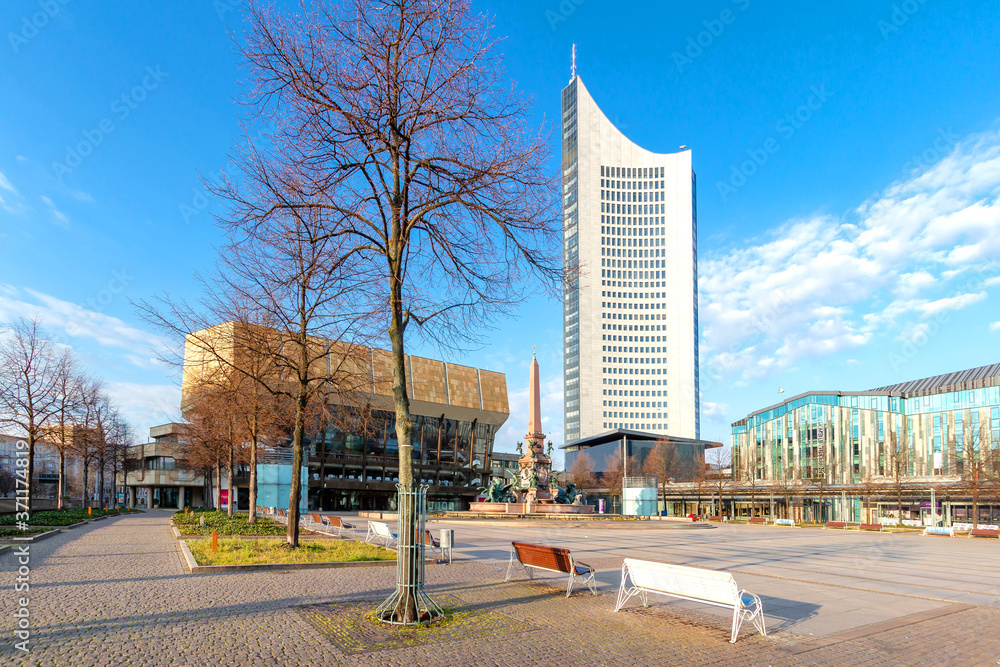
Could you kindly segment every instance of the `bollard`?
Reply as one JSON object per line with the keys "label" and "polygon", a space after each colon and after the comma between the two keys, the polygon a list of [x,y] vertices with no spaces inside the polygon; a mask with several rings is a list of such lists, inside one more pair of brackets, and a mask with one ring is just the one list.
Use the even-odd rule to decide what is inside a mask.
{"label": "bollard", "polygon": [[88,506],[88,516],[91,516],[92,514],[92,508]]}
{"label": "bollard", "polygon": [[217,529],[212,531],[211,535],[212,543],[212,551],[215,552],[217,551],[218,541],[218,535]]}

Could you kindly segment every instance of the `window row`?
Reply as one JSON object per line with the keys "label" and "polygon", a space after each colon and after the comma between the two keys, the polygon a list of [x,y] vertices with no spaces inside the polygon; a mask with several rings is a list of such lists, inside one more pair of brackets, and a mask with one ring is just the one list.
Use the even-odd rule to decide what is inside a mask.
{"label": "window row", "polygon": [[635,179],[661,178],[665,176],[663,167],[650,167],[634,168],[615,166],[607,166],[601,165],[601,177]]}

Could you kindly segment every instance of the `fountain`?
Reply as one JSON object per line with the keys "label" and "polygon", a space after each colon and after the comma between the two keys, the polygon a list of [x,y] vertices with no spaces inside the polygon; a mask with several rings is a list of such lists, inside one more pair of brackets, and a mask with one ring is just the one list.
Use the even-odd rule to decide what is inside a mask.
{"label": "fountain", "polygon": [[523,455],[518,459],[519,471],[509,483],[495,480],[485,489],[487,498],[486,502],[473,502],[470,506],[471,512],[517,514],[554,513],[588,514],[594,511],[594,506],[583,504],[583,494],[576,491],[572,484],[568,484],[566,489],[559,489],[557,473],[552,471],[551,455],[553,447],[550,441],[545,451],[545,435],[542,431],[541,420],[539,370],[537,359],[533,356],[530,369],[528,433],[525,437],[525,443],[518,443],[518,451]]}

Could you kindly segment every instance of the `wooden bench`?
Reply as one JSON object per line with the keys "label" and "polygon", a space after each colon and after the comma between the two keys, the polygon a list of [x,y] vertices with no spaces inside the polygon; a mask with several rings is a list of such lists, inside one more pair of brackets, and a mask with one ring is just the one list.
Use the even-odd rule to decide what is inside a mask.
{"label": "wooden bench", "polygon": [[438,554],[439,557],[444,555],[441,547],[440,540],[434,537],[429,529],[425,531],[425,549]]}
{"label": "wooden bench", "polygon": [[338,537],[344,537],[345,533],[349,535],[352,539],[357,539],[355,531],[356,527],[355,525],[343,521],[340,517],[331,515],[323,517],[330,528],[337,531]]}
{"label": "wooden bench", "polygon": [[859,531],[873,531],[884,532],[883,524],[878,523],[859,523]]}
{"label": "wooden bench", "polygon": [[625,559],[622,569],[621,582],[615,612],[619,611],[630,598],[638,594],[644,607],[648,605],[647,593],[654,593],[731,609],[733,613],[730,644],[736,642],[740,628],[745,621],[752,621],[759,633],[766,636],[766,630],[760,597],[738,588],[732,575],[728,573],[678,565],[632,559]]}
{"label": "wooden bench", "polygon": [[752,517],[748,520],[750,524],[766,525],[767,519],[763,517]]}
{"label": "wooden bench", "polygon": [[969,536],[971,538],[977,537],[996,538],[1000,537],[1000,531],[996,530],[978,528],[980,529],[974,529],[970,531]]}
{"label": "wooden bench", "polygon": [[829,529],[837,528],[847,530],[847,523],[840,521],[826,521],[824,528]]}
{"label": "wooden bench", "polygon": [[587,584],[593,594],[597,595],[595,579],[595,570],[587,564],[575,561],[569,549],[514,541],[511,548],[508,570],[504,582],[509,581],[516,566],[520,565],[532,580],[532,569],[538,569],[569,575],[566,597],[570,597],[576,580],[581,579]]}
{"label": "wooden bench", "polygon": [[398,535],[389,529],[388,524],[382,522],[368,521],[368,533],[365,541],[368,543],[375,541],[382,541],[385,548],[392,548],[398,542]]}
{"label": "wooden bench", "polygon": [[723,522],[726,520],[726,516],[710,516],[708,520],[712,522]]}

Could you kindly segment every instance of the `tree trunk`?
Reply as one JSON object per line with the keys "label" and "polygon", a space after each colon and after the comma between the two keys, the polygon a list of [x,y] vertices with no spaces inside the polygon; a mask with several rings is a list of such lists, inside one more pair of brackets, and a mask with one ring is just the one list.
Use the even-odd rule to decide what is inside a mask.
{"label": "tree trunk", "polygon": [[[88,507],[88,495],[89,473],[89,462],[85,456],[84,460],[83,471],[83,480],[82,499],[84,508]],[[147,498],[147,504],[150,502]]]}
{"label": "tree trunk", "polygon": [[249,505],[248,509],[249,513],[248,522],[252,524],[256,522],[257,516],[256,512],[257,504],[257,441],[256,426],[254,426],[254,431],[251,436],[250,468],[249,487]]}
{"label": "tree trunk", "polygon": [[[28,445],[26,477],[27,487],[27,510],[29,513],[33,511],[33,501],[35,456],[34,452],[35,444],[35,438],[33,424],[29,424],[29,428],[27,440]],[[18,496],[17,490],[14,497]]]}
{"label": "tree trunk", "polygon": [[229,490],[229,495],[227,507],[229,516],[233,516],[235,509],[237,495],[234,483],[234,446],[231,439],[228,451],[228,459],[227,478]]}
{"label": "tree trunk", "polygon": [[[415,508],[403,507],[403,503],[413,502],[412,435],[413,428],[409,400],[406,390],[401,282],[397,274],[390,277],[390,305],[392,317],[388,333],[392,344],[393,384],[393,396],[395,411],[395,426],[398,444],[399,468],[399,487],[404,494],[397,503],[399,516],[407,518],[406,525],[398,525],[400,543],[405,539],[410,544],[420,544],[422,536],[416,536],[417,522]],[[397,556],[399,562],[398,569],[403,579],[396,584],[407,594],[401,596],[394,612],[399,622],[412,623],[417,619],[417,602],[411,593],[418,574],[418,563],[413,550],[399,548]]]}
{"label": "tree trunk", "polygon": [[65,478],[65,453],[63,449],[59,449],[59,475],[57,491],[57,509],[64,509],[64,500],[66,487]]}
{"label": "tree trunk", "polygon": [[215,508],[217,511],[221,511],[221,461],[216,460],[215,467]]}
{"label": "tree trunk", "polygon": [[105,460],[99,460],[99,467],[97,473],[97,492],[99,507],[104,508],[104,496],[103,496],[105,476]]}
{"label": "tree trunk", "polygon": [[[307,386],[305,382],[300,381],[300,386],[295,401],[296,410],[293,437],[293,451],[292,472],[287,521],[286,542],[294,548],[299,546],[299,504],[302,491],[301,486],[301,471],[303,460],[303,449],[305,418],[305,414],[308,402],[307,397]],[[307,368],[303,360],[303,369]],[[305,355],[305,348],[303,348],[303,358]]]}

